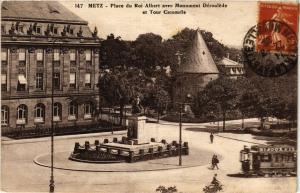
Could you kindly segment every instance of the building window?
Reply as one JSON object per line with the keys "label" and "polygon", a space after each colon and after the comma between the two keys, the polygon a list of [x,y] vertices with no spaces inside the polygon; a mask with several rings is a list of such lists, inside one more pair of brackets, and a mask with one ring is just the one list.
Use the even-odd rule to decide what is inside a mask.
{"label": "building window", "polygon": [[20,49],[18,55],[19,65],[21,66],[25,66],[26,64],[25,60],[26,62],[26,58],[25,49]]}
{"label": "building window", "polygon": [[53,30],[53,34],[56,34],[57,36],[58,32],[58,27],[54,27]]}
{"label": "building window", "polygon": [[53,121],[60,121],[61,119],[62,111],[62,107],[60,103],[54,103],[53,110]]}
{"label": "building window", "polygon": [[7,75],[5,74],[1,74],[1,91],[7,91]]}
{"label": "building window", "polygon": [[3,25],[1,25],[1,33],[4,34],[5,34],[5,26]]}
{"label": "building window", "polygon": [[43,90],[43,73],[36,73],[36,89]]}
{"label": "building window", "polygon": [[28,110],[27,111],[27,106],[23,104],[21,105],[17,108],[17,123],[18,125],[22,125],[26,124],[27,120]]}
{"label": "building window", "polygon": [[91,88],[91,74],[90,73],[86,73],[85,76],[85,87],[90,88]]}
{"label": "building window", "polygon": [[72,88],[76,88],[76,73],[70,73],[70,78],[69,87]]}
{"label": "building window", "polygon": [[85,103],[84,106],[84,119],[88,119],[92,118],[92,107],[91,103]]}
{"label": "building window", "polygon": [[70,34],[73,35],[74,33],[74,29],[71,28],[70,30]]}
{"label": "building window", "polygon": [[39,104],[36,105],[34,111],[35,109],[35,117],[34,122],[37,123],[43,123],[45,119],[45,108],[44,104],[39,103]]}
{"label": "building window", "polygon": [[42,49],[38,49],[37,52],[37,65],[39,66],[43,66],[43,50]]}
{"label": "building window", "polygon": [[19,25],[17,29],[16,30],[21,33],[24,33],[24,27]]}
{"label": "building window", "polygon": [[4,105],[4,106],[1,107],[1,126],[8,126],[9,122],[9,107]]}
{"label": "building window", "polygon": [[88,50],[86,52],[86,65],[89,65],[87,66],[91,65],[91,52],[92,51]]}
{"label": "building window", "polygon": [[36,26],[36,34],[41,34],[41,26]]}
{"label": "building window", "polygon": [[25,91],[26,90],[26,86],[27,82],[26,78],[24,74],[19,74],[18,76],[18,80],[17,91]]}
{"label": "building window", "polygon": [[53,83],[54,89],[55,89],[59,90],[60,88],[60,73],[54,73],[54,75],[53,80],[54,78]]}
{"label": "building window", "polygon": [[69,113],[68,120],[76,120],[77,116],[77,107],[75,103],[71,102],[69,105]]}

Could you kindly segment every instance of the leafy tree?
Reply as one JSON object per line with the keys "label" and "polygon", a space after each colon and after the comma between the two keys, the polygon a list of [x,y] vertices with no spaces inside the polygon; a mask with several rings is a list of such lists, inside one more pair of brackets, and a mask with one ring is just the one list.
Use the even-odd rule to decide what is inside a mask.
{"label": "leafy tree", "polygon": [[126,66],[131,63],[132,58],[132,50],[130,44],[130,42],[122,40],[120,36],[116,37],[115,38],[114,34],[109,34],[111,35],[108,35],[106,40],[102,41],[100,50],[101,66],[102,67],[107,68],[122,67]]}
{"label": "leafy tree", "polygon": [[132,47],[134,51],[135,60],[132,62],[136,65],[134,66],[145,70],[146,74],[151,76],[153,72],[157,66],[162,67],[165,65],[164,60],[165,57],[164,52],[165,51],[163,47],[162,40],[162,36],[151,33],[145,33],[147,34],[142,34],[138,36],[136,40],[132,43]]}
{"label": "leafy tree", "polygon": [[201,107],[207,111],[202,111],[202,113],[206,113],[211,111],[216,112],[216,110],[219,110],[222,115],[223,121],[223,131],[225,131],[225,129],[226,113],[227,113],[236,108],[237,102],[238,91],[236,85],[236,80],[231,79],[226,77],[221,77],[217,79],[208,83],[204,90],[199,93],[198,104],[204,105]]}
{"label": "leafy tree", "polygon": [[133,91],[128,83],[127,79],[121,74],[119,73],[111,74],[113,73],[105,73],[99,80],[99,87],[100,91],[99,92],[100,94],[110,106],[114,106],[116,105],[120,106],[120,123],[122,123],[123,111],[125,105],[129,103],[133,96]]}

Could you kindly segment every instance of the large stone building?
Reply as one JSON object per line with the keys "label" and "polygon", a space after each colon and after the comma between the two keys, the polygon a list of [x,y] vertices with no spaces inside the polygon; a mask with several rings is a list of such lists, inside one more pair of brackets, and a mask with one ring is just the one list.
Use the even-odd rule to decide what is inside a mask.
{"label": "large stone building", "polygon": [[242,63],[236,61],[232,60],[229,58],[229,54],[227,54],[227,57],[225,57],[219,62],[218,67],[220,71],[221,74],[230,78],[234,79],[238,79],[240,77],[244,76],[245,73],[244,66]]}
{"label": "large stone building", "polygon": [[[3,1],[1,9],[1,41],[2,48],[1,57],[1,120],[2,132],[6,132],[15,128],[21,127],[26,129],[39,127],[44,128],[49,128],[51,124],[52,110],[51,111],[52,102],[51,98],[52,94],[52,89],[54,90],[53,117],[56,126],[61,126],[89,124],[93,121],[93,111],[97,108],[98,92],[97,84],[98,80],[99,58],[99,49],[100,43],[96,28],[93,32],[88,28],[88,23],[57,2],[33,1]],[[54,70],[52,80],[52,67]]]}
{"label": "large stone building", "polygon": [[192,98],[196,97],[199,92],[211,81],[217,79],[219,75],[219,72],[210,52],[201,34],[200,30],[196,30],[193,41],[190,47],[184,56],[183,62],[179,64],[176,75],[176,79],[173,85],[173,101],[175,105],[179,103],[186,102],[186,97],[189,96]]}

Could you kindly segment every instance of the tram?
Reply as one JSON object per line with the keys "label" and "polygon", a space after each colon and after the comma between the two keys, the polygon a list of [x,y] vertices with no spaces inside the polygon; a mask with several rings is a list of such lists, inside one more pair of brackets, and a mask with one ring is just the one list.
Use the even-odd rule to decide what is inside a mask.
{"label": "tram", "polygon": [[294,146],[282,145],[266,146],[268,145],[255,145],[250,147],[244,146],[244,149],[240,151],[240,160],[242,167],[242,173],[246,176],[263,176],[267,177],[274,176],[295,176],[296,174],[297,157],[296,152],[297,151]]}

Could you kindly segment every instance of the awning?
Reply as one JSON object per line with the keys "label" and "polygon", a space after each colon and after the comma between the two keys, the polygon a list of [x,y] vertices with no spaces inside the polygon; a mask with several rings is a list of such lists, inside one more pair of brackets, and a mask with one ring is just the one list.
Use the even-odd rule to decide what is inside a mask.
{"label": "awning", "polygon": [[54,61],[59,61],[60,59],[60,54],[55,52],[54,55]]}
{"label": "awning", "polygon": [[70,76],[70,84],[75,84],[76,74],[75,73],[71,73]]}
{"label": "awning", "polygon": [[1,84],[6,84],[7,83],[7,79],[6,74],[1,74]]}
{"label": "awning", "polygon": [[6,61],[7,59],[7,52],[6,51],[2,51],[1,54],[1,59],[2,61]]}
{"label": "awning", "polygon": [[75,55],[75,53],[70,53],[70,61],[75,61],[76,60]]}
{"label": "awning", "polygon": [[37,61],[43,61],[43,53],[37,53]]}
{"label": "awning", "polygon": [[18,80],[20,84],[27,84],[27,81],[25,75],[18,75]]}
{"label": "awning", "polygon": [[91,74],[90,73],[86,73],[85,76],[85,83],[91,83]]}
{"label": "awning", "polygon": [[91,53],[86,53],[86,61],[91,61]]}

